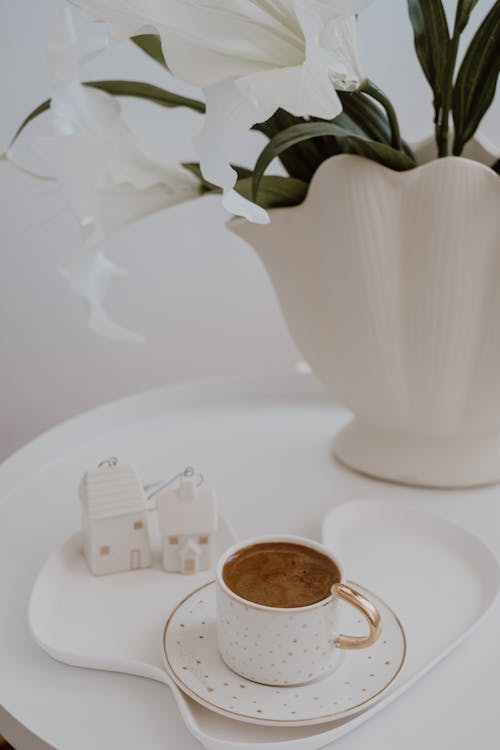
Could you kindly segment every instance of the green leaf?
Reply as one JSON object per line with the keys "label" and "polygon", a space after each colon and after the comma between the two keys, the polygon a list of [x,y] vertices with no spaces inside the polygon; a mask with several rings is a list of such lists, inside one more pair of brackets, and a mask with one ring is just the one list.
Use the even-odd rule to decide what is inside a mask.
{"label": "green leaf", "polygon": [[359,92],[342,92],[338,92],[343,108],[343,112],[351,118],[362,130],[367,137],[371,139],[390,144],[391,140],[391,132],[388,120],[382,109],[371,98],[364,94]]}
{"label": "green leaf", "polygon": [[[205,113],[205,104],[201,101],[182,96],[147,83],[133,81],[110,80],[102,81],[85,82],[84,85],[101,90],[116,96],[127,96],[145,99],[165,107],[187,107],[201,113]],[[50,99],[47,99],[29,114],[23,121],[17,130],[11,142],[11,146],[29,122],[50,108]]]}
{"label": "green leaf", "polygon": [[165,67],[167,67],[165,59],[162,52],[161,41],[159,35],[153,34],[143,34],[139,35],[131,36],[131,41],[143,50],[146,54]]}
{"label": "green leaf", "polygon": [[470,20],[470,16],[472,12],[478,1],[479,0],[459,0],[457,7],[456,15],[455,20],[455,32],[462,33]]}
{"label": "green leaf", "polygon": [[462,151],[465,144],[475,133],[484,115],[493,101],[500,69],[500,0],[497,0],[475,34],[465,55],[457,76],[453,93],[452,108],[455,130],[455,137],[453,153],[458,156]]}
{"label": "green leaf", "polygon": [[28,125],[28,123],[44,112],[50,108],[50,99],[46,100],[32,111],[21,123],[13,137],[9,147],[11,147],[24,128]]}
{"label": "green leaf", "polygon": [[[316,138],[316,141],[302,144],[291,148],[279,158],[289,175],[298,179],[309,182],[320,163],[331,155],[327,144]],[[282,109],[278,109],[267,121],[254,125],[253,129],[263,133],[270,139],[287,128],[307,121],[302,118],[294,116]]]}
{"label": "green leaf", "polygon": [[317,122],[302,123],[292,126],[274,136],[261,153],[257,161],[253,175],[253,200],[257,199],[260,183],[267,167],[274,158],[279,156],[288,149],[302,142],[321,136],[330,136],[334,138],[342,152],[357,154],[378,162],[390,168],[400,171],[410,169],[415,166],[415,162],[410,157],[386,144],[381,143],[368,139],[364,139],[354,135],[348,131],[332,122],[321,121]]}
{"label": "green leaf", "polygon": [[441,0],[407,0],[410,18],[414,33],[414,40],[416,52],[422,68],[434,94],[435,121],[437,122],[441,106],[443,95],[444,76],[446,69],[450,40],[449,30],[444,9]]}
{"label": "green leaf", "polygon": [[[302,203],[307,193],[308,188],[308,184],[301,180],[290,177],[266,175],[261,179],[258,197],[258,204],[264,208],[271,208],[291,206]],[[252,177],[247,177],[237,181],[235,189],[244,197],[252,201]]]}
{"label": "green leaf", "polygon": [[[194,174],[199,179],[204,192],[215,192],[220,193],[222,192],[221,188],[206,180],[203,176],[199,162],[183,162],[182,166]],[[231,165],[232,167],[237,173],[239,180],[250,177],[252,173],[250,169],[237,165]]]}
{"label": "green leaf", "polygon": [[84,85],[105,91],[115,96],[125,96],[145,99],[165,107],[187,107],[200,113],[204,113],[206,108],[204,103],[201,101],[182,96],[166,90],[154,85],[137,81],[111,80],[86,82],[85,81]]}
{"label": "green leaf", "polygon": [[[338,92],[343,106],[343,111],[338,117],[331,121],[355,135],[390,144],[391,140],[391,130],[385,113],[371,98],[360,92]],[[283,152],[279,158],[289,175],[308,183],[321,163],[328,158],[342,152],[342,148],[336,140],[329,135],[300,143]],[[279,108],[274,115],[263,123],[256,124],[253,128],[271,138],[291,126],[311,122],[329,122],[318,118],[313,118],[309,121],[292,115]],[[403,141],[403,148],[409,156],[413,157],[410,147]]]}
{"label": "green leaf", "polygon": [[[261,181],[259,193],[259,205],[265,208],[279,207],[296,205],[302,202],[307,194],[308,186],[306,182],[291,177],[277,176],[264,176]],[[235,186],[236,191],[247,199],[252,200],[252,171],[241,166],[231,165],[238,172],[238,179]],[[221,193],[222,189],[205,180],[202,175],[199,163],[188,162],[181,165],[198,177],[202,188],[202,192]]]}
{"label": "green leaf", "polygon": [[[380,106],[370,97],[360,91],[348,92],[342,92],[338,92],[343,108],[343,114],[347,115],[362,131],[362,133],[369,139],[384,143],[391,144],[392,137],[392,133],[388,119],[386,114]],[[413,152],[407,142],[402,139],[402,147],[405,152],[410,158],[414,158]],[[339,122],[337,118],[334,122],[344,125]]]}

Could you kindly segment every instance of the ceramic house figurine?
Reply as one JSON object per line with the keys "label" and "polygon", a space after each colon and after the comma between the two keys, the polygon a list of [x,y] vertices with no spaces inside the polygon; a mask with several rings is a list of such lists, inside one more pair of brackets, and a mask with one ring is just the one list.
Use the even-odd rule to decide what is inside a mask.
{"label": "ceramic house figurine", "polygon": [[147,527],[146,508],[146,497],[140,480],[133,466],[126,464],[119,464],[114,458],[100,464],[98,468],[86,472],[80,486],[80,496],[82,508],[83,549],[89,568],[94,575],[99,575],[148,567],[153,563]]}
{"label": "ceramic house figurine", "polygon": [[166,487],[156,494],[159,527],[162,540],[162,560],[164,569],[170,572],[193,573],[211,568],[214,561],[215,549],[215,538],[217,527],[217,504],[214,490],[202,484],[198,486],[194,477],[184,474],[177,488]]}

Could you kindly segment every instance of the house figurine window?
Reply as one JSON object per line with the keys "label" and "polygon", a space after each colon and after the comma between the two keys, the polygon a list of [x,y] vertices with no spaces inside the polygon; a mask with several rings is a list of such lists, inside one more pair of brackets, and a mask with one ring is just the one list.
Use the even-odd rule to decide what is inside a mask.
{"label": "house figurine window", "polygon": [[138,520],[140,521],[134,521],[133,527],[135,530],[139,530],[144,528],[144,526],[143,521]]}
{"label": "house figurine window", "polygon": [[103,545],[105,546],[101,546],[99,550],[100,554],[101,555],[106,556],[104,555],[109,555],[110,551],[110,547],[107,545]]}
{"label": "house figurine window", "polygon": [[206,545],[208,544],[208,535],[200,535],[198,539],[199,544]]}
{"label": "house figurine window", "polygon": [[179,539],[177,535],[172,535],[168,537],[169,544],[173,545],[177,545],[179,543]]}

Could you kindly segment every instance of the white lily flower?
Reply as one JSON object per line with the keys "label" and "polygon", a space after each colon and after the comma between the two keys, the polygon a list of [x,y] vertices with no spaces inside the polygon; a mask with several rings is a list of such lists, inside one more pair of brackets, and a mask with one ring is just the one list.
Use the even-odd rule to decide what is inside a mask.
{"label": "white lily flower", "polygon": [[297,116],[311,116],[332,119],[343,109],[335,89],[355,90],[363,81],[356,41],[355,13],[367,6],[371,0],[73,0],[94,19],[108,22],[115,36],[122,39],[137,33],[156,31],[161,37],[164,56],[173,74],[184,82],[203,87],[207,102],[205,126],[198,140],[201,168],[206,179],[223,188],[225,207],[256,222],[267,222],[267,213],[233,192],[236,175],[229,165],[234,156],[235,146],[253,124],[266,120],[280,107]]}
{"label": "white lily flower", "polygon": [[[56,83],[51,100],[51,134],[34,139],[29,145],[31,149],[47,166],[60,185],[71,208],[78,218],[85,251],[69,255],[59,269],[68,280],[73,288],[90,306],[90,326],[105,336],[136,341],[143,338],[121,327],[109,319],[102,302],[112,276],[126,276],[100,252],[104,242],[126,224],[152,213],[200,196],[200,184],[198,178],[176,161],[167,159],[163,154],[152,152],[128,126],[122,116],[121,107],[117,99],[103,91],[82,85],[77,77],[82,58],[102,47],[94,34],[87,40],[77,34],[67,7],[64,17],[59,19],[50,42],[49,55],[53,79]],[[17,164],[16,144],[8,155]]]}

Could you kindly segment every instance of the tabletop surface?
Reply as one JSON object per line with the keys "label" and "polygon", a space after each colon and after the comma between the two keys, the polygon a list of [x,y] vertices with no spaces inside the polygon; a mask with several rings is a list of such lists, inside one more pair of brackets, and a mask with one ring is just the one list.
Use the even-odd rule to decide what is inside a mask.
{"label": "tabletop surface", "polygon": [[[32,732],[29,750],[49,745],[62,750],[98,748],[186,750],[200,746],[184,727],[168,688],[145,679],[71,667],[55,662],[33,643],[27,625],[27,605],[36,574],[53,548],[78,529],[80,520],[76,488],[83,471],[112,454],[136,464],[146,483],[169,477],[187,465],[196,465],[217,488],[221,509],[242,537],[269,532],[297,533],[318,539],[321,519],[332,506],[354,499],[388,499],[431,510],[461,523],[500,553],[500,488],[494,487],[463,491],[430,491],[385,484],[350,472],[331,458],[330,447],[333,434],[350,416],[334,403],[310,375],[279,375],[245,379],[217,380],[170,387],[138,395],[94,410],[58,427],[29,444],[0,467],[0,707],[0,735],[11,716]],[[469,750],[472,744],[490,746],[497,732],[500,611],[498,606],[464,644],[394,704],[336,743],[339,750],[379,749],[397,746],[410,750],[432,745],[444,749]]]}

